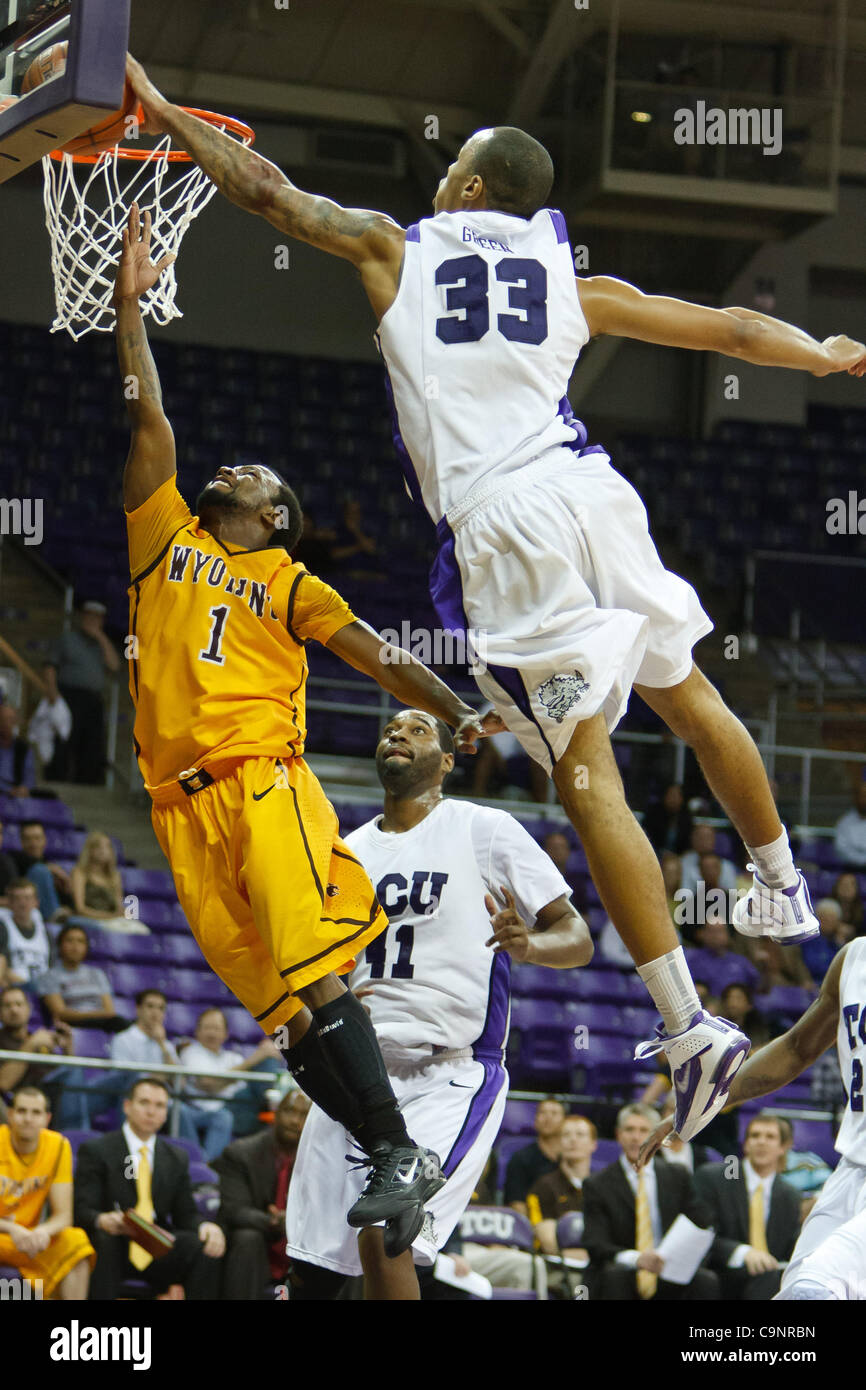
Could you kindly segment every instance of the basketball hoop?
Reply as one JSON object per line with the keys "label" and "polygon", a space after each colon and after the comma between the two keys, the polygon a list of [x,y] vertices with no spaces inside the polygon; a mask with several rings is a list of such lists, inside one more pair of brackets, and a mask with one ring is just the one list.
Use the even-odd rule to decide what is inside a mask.
{"label": "basketball hoop", "polygon": [[[54,279],[56,315],[50,331],[66,329],[75,341],[89,331],[113,332],[115,316],[111,301],[122,236],[132,203],[137,201],[142,215],[149,210],[152,223],[152,257],[155,262],[168,252],[176,255],[189,226],[218,190],[185,150],[173,148],[168,133],[149,150],[120,144],[101,152],[66,153],[56,149],[43,158],[45,217],[51,243],[51,268]],[[174,261],[141,299],[141,311],[163,326],[182,313],[175,305],[177,286]],[[254,131],[240,120],[186,106],[182,109],[249,146],[254,142]],[[182,164],[191,166],[180,173]]]}

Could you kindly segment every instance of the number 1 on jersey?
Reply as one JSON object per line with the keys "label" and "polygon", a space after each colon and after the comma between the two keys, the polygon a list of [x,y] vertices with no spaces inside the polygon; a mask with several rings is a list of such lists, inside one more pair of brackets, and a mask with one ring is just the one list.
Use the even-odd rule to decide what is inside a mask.
{"label": "number 1 on jersey", "polygon": [[225,657],[220,650],[221,642],[228,611],[228,605],[221,605],[210,609],[210,615],[213,621],[211,632],[211,639],[209,647],[199,653],[199,659],[221,665],[225,663]]}

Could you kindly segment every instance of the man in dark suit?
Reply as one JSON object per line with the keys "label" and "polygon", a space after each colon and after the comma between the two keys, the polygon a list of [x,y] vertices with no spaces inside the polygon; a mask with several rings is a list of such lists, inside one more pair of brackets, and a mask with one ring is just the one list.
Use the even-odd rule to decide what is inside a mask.
{"label": "man in dark suit", "polygon": [[750,1121],[743,1147],[743,1162],[730,1159],[699,1168],[695,1180],[696,1190],[707,1206],[717,1235],[708,1262],[719,1274],[723,1298],[729,1300],[763,1301],[772,1299],[779,1290],[782,1272],[778,1262],[790,1260],[800,1229],[800,1193],[777,1174],[784,1155],[786,1137],[778,1118],[761,1112]]}
{"label": "man in dark suit", "polygon": [[227,1233],[227,1257],[224,1263],[223,1299],[236,1300],[264,1298],[267,1282],[281,1283],[286,1280],[288,1269],[285,1223],[287,1194],[301,1133],[311,1103],[303,1092],[296,1090],[285,1094],[276,1110],[272,1128],[229,1144],[213,1165],[220,1175],[221,1204],[219,1214],[220,1223]]}
{"label": "man in dark suit", "polygon": [[[175,1285],[183,1285],[188,1299],[203,1300],[217,1297],[220,1259],[225,1251],[225,1237],[219,1224],[201,1220],[193,1199],[187,1153],[156,1134],[166,1120],[170,1098],[165,1082],[155,1077],[136,1079],[123,1103],[125,1122],[122,1129],[84,1143],[79,1150],[75,1175],[75,1224],[85,1229],[96,1251],[98,1260],[90,1284],[91,1300],[115,1300],[125,1279],[143,1279],[158,1295]],[[131,1239],[122,1213],[130,1208],[172,1232],[176,1242],[170,1251],[154,1260]]]}
{"label": "man in dark suit", "polygon": [[707,1210],[697,1196],[689,1172],[681,1165],[658,1160],[640,1171],[647,1174],[643,1180],[633,1167],[641,1147],[657,1123],[657,1114],[649,1105],[629,1104],[618,1113],[616,1136],[622,1151],[620,1158],[583,1182],[584,1240],[598,1283],[596,1297],[608,1300],[710,1300],[719,1298],[719,1283],[715,1273],[700,1267],[689,1285],[675,1285],[661,1277],[665,1263],[656,1248],[678,1215],[685,1214],[696,1226],[710,1226]]}

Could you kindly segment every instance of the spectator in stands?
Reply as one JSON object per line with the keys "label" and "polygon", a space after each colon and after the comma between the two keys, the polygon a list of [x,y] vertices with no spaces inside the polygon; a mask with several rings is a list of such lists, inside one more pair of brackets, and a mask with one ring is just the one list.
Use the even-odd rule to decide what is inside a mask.
{"label": "spectator in stands", "polygon": [[731,935],[723,916],[713,910],[708,912],[704,924],[696,928],[695,934],[699,944],[698,948],[688,948],[684,954],[693,978],[700,978],[708,983],[711,993],[718,997],[730,983],[743,983],[753,988],[757,988],[759,976],[756,966],[745,956],[733,951]]}
{"label": "spectator in stands", "polygon": [[[530,795],[534,801],[544,805],[548,800],[549,780],[543,768],[525,753],[515,735],[507,730],[480,741],[477,754],[469,761],[470,793],[473,798],[502,795],[512,777],[523,781],[524,772]],[[511,762],[515,758],[520,758],[520,769],[510,776]],[[481,718],[494,707],[488,704],[479,711]],[[467,762],[464,754],[458,760],[458,767],[463,767]],[[566,859],[572,848],[564,836],[568,849]]]}
{"label": "spectator in stands", "polygon": [[[691,834],[689,850],[682,855],[682,877],[680,886],[682,890],[696,893],[701,875],[700,859],[702,855],[716,853],[716,833],[713,827],[705,823],[699,823],[694,826]],[[728,858],[721,858],[718,885],[724,892],[737,888],[737,868]]]}
{"label": "spectator in stands", "polygon": [[62,906],[60,895],[68,895],[70,888],[69,876],[58,864],[46,861],[47,836],[44,825],[39,820],[26,820],[20,826],[20,850],[11,852],[20,874],[35,884],[39,897],[39,907],[45,921],[60,921],[68,915],[68,909]]}
{"label": "spectator in stands", "polygon": [[85,929],[67,922],[57,937],[58,963],[39,977],[34,984],[35,992],[40,996],[54,1023],[64,1022],[74,1027],[104,1028],[109,1031],[118,1031],[118,1026],[125,1027],[125,1020],[118,1016],[108,979],[103,970],[86,962],[89,945]]}
{"label": "spectator in stands", "polygon": [[660,801],[656,800],[648,805],[643,822],[643,828],[657,855],[661,856],[665,850],[681,855],[689,846],[693,828],[691,813],[685,803],[682,786],[672,782],[666,789]]}
{"label": "spectator in stands", "polygon": [[5,929],[6,943],[5,953],[9,962],[9,981],[33,989],[36,978],[48,970],[51,956],[51,941],[38,905],[36,886],[26,878],[13,879],[7,890],[9,908],[0,908],[0,924]]}
{"label": "spectator in stands", "polygon": [[800,1230],[800,1199],[796,1189],[777,1174],[784,1159],[784,1139],[779,1118],[761,1112],[750,1121],[743,1146],[743,1160],[734,1175],[728,1162],[709,1164],[698,1170],[695,1180],[697,1192],[707,1206],[716,1237],[707,1262],[717,1271],[724,1300],[767,1301],[777,1294],[781,1280],[780,1262],[789,1261]]}
{"label": "spectator in stands", "polygon": [[616,1136],[622,1150],[620,1158],[584,1182],[584,1243],[599,1279],[599,1298],[614,1300],[707,1300],[719,1298],[718,1279],[709,1269],[699,1268],[690,1284],[684,1286],[666,1282],[663,1277],[664,1261],[656,1249],[678,1215],[684,1214],[698,1226],[708,1226],[708,1213],[696,1194],[691,1176],[683,1165],[671,1165],[656,1157],[637,1173],[633,1166],[642,1145],[655,1127],[658,1118],[656,1112],[644,1104],[629,1104],[618,1113]]}
{"label": "spectator in stands", "polygon": [[809,940],[800,947],[804,963],[814,981],[821,983],[835,955],[855,935],[853,925],[843,920],[841,904],[834,898],[826,897],[815,903],[814,910],[820,925],[820,936]]}
{"label": "spectator in stands", "polygon": [[668,850],[662,852],[660,861],[668,908],[672,920],[676,926],[676,910],[681,900],[677,895],[679,891],[682,875],[682,861],[680,855]]}
{"label": "spectator in stands", "polygon": [[43,669],[46,692],[40,700],[29,722],[27,736],[29,743],[34,746],[39,756],[43,775],[50,780],[62,780],[61,773],[65,770],[67,758],[67,745],[72,726],[72,716],[68,705],[58,690],[55,668],[49,663],[45,663]]}
{"label": "spectator in stands", "polygon": [[[98,1256],[89,1294],[92,1300],[116,1300],[126,1279],[143,1280],[161,1295],[173,1284],[183,1284],[188,1300],[211,1300],[217,1297],[221,1259],[225,1250],[225,1234],[216,1222],[202,1221],[194,1202],[187,1153],[157,1135],[166,1120],[170,1095],[163,1080],[154,1077],[135,1080],[123,1105],[125,1121],[121,1129],[86,1142],[79,1148],[76,1171],[75,1218],[90,1237]],[[176,1240],[171,1250],[154,1260],[132,1240],[123,1213],[131,1208],[171,1232]]]}
{"label": "spectator in stands", "polygon": [[74,1041],[70,1026],[60,1023],[52,1029],[39,1027],[31,1032],[29,1028],[32,1008],[31,1000],[20,986],[9,985],[0,994],[0,1050],[20,1052],[24,1060],[0,1062],[0,1093],[10,1094],[20,1085],[36,1085],[46,1092],[56,1125],[59,1129],[88,1128],[87,1112],[83,1107],[79,1093],[70,1088],[75,1078],[75,1069],[67,1066],[45,1066],[28,1062],[27,1057],[35,1055],[48,1055],[60,1052],[68,1056],[74,1053]]}
{"label": "spectator in stands", "polygon": [[[167,1000],[162,991],[153,988],[143,990],[135,996],[136,1022],[115,1035],[111,1040],[110,1051],[113,1060],[140,1065],[143,1072],[153,1065],[179,1065],[177,1050],[167,1038],[165,1027]],[[127,1086],[133,1078],[127,1073]]]}
{"label": "spectator in stands", "polygon": [[754,995],[759,998],[768,994],[775,988],[793,986],[814,991],[815,985],[805,965],[799,945],[781,945],[767,937],[746,939],[745,949],[749,958],[757,968],[760,977],[754,987]]}
{"label": "spectator in stands", "polygon": [[0,1265],[14,1266],[25,1279],[41,1281],[41,1297],[63,1301],[83,1301],[87,1296],[90,1272],[95,1262],[95,1252],[84,1231],[73,1225],[73,1190],[72,1157],[69,1140],[48,1127],[51,1117],[47,1096],[37,1086],[23,1085],[16,1089],[7,1124],[0,1126]]}
{"label": "spectator in stands", "polygon": [[578,911],[584,911],[586,906],[583,879],[579,873],[568,871],[568,864],[574,849],[568,835],[562,831],[553,831],[546,835],[542,842],[542,847],[567,882],[572,891],[572,903]]}
{"label": "spectator in stands", "polygon": [[25,738],[18,735],[18,712],[14,706],[4,700],[0,705],[0,794],[18,798],[29,797],[36,782],[35,760],[32,749]]}
{"label": "spectator in stands", "polygon": [[347,498],[343,506],[342,519],[337,527],[332,552],[333,561],[342,574],[363,577],[379,577],[378,544],[364,532],[361,515],[361,504],[358,499]]}
{"label": "spectator in stands", "polygon": [[546,1254],[560,1254],[573,1259],[587,1259],[586,1251],[581,1248],[560,1249],[556,1233],[557,1221],[566,1213],[583,1211],[583,1183],[590,1173],[592,1155],[597,1147],[597,1129],[593,1122],[581,1115],[566,1115],[561,1128],[561,1153],[559,1163],[554,1172],[538,1179],[531,1188],[526,1201],[527,1213],[535,1228],[541,1251]]}
{"label": "spectator in stands", "polygon": [[536,1140],[516,1151],[509,1160],[505,1174],[504,1202],[525,1216],[527,1211],[526,1198],[532,1186],[538,1178],[556,1170],[559,1161],[561,1131],[566,1112],[563,1103],[550,1096],[539,1103],[535,1116]]}
{"label": "spectator in stands", "polygon": [[66,746],[67,756],[60,780],[91,784],[103,784],[105,765],[105,736],[104,689],[106,674],[119,672],[121,665],[120,658],[104,631],[105,604],[88,600],[81,607],[78,624],[61,634],[51,663],[55,669],[57,685],[72,714],[72,729]]}
{"label": "spectator in stands", "polygon": [[0,906],[8,906],[8,887],[13,880],[20,877],[20,872],[14,860],[10,854],[2,850],[4,827],[0,821]]}
{"label": "spectator in stands", "polygon": [[861,781],[857,786],[853,806],[839,818],[835,827],[834,842],[837,860],[850,869],[859,870],[866,869],[866,781]]}
{"label": "spectator in stands", "polygon": [[232,1138],[233,1114],[225,1102],[242,1089],[243,1081],[232,1082],[207,1074],[216,1071],[241,1072],[255,1070],[260,1060],[279,1056],[270,1038],[265,1038],[247,1058],[225,1046],[228,1030],[225,1016],[220,1008],[208,1008],[200,1014],[195,1031],[195,1039],[184,1047],[181,1053],[181,1064],[196,1073],[185,1081],[185,1097],[193,1128],[208,1162],[218,1156]]}
{"label": "spectator in stands", "polygon": [[862,935],[864,931],[864,906],[856,874],[852,872],[846,872],[839,875],[833,888],[831,895],[841,904],[843,921],[848,922],[854,927],[856,936]]}
{"label": "spectator in stands", "polygon": [[273,1126],[259,1133],[230,1143],[214,1164],[220,1176],[221,1203],[218,1220],[227,1234],[227,1248],[222,1295],[226,1300],[264,1298],[267,1282],[283,1283],[287,1277],[289,1261],[286,1251],[286,1201],[299,1141],[311,1102],[302,1091],[295,1089],[283,1096],[275,1112]]}
{"label": "spectator in stands", "polygon": [[123,889],[114,846],[109,836],[104,832],[92,831],[86,838],[71,876],[71,889],[76,921],[93,922],[102,929],[130,934],[148,934],[150,929],[135,916],[127,916],[124,907]]}
{"label": "spectator in stands", "polygon": [[770,1032],[765,1019],[756,1008],[752,991],[748,985],[741,983],[730,983],[722,992],[719,1002],[719,1015],[735,1024],[749,1038],[753,1049],[764,1046],[770,1039]]}

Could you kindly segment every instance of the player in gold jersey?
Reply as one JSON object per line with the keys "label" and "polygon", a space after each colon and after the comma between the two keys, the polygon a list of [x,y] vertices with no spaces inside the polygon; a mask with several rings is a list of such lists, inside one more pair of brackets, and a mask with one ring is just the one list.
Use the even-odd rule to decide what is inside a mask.
{"label": "player in gold jersey", "polygon": [[133,206],[124,235],[114,294],[118,354],[133,437],[123,479],[130,559],[130,688],[136,707],[135,748],[149,794],[155,834],[171,866],[181,906],[208,963],[280,1047],[290,1071],[314,1101],[352,1133],[369,1157],[370,1179],[347,1219],[355,1227],[385,1222],[389,1254],[408,1248],[423,1220],[423,1204],[444,1182],[436,1155],[410,1142],[366,1012],[338,978],[354,966],[354,956],[388,925],[364,869],[339,838],[337,816],[302,756],[305,736],[306,643],[314,638],[404,702],[454,726],[457,747],[473,752],[475,738],[500,726],[495,716],[485,724],[429,670],[358,620],[340,596],[289,556],[301,533],[301,506],[283,477],[260,463],[221,469],[200,494],[194,516],[176,488],[175,446],[137,301],[170,262],[150,263],[150,221]]}

